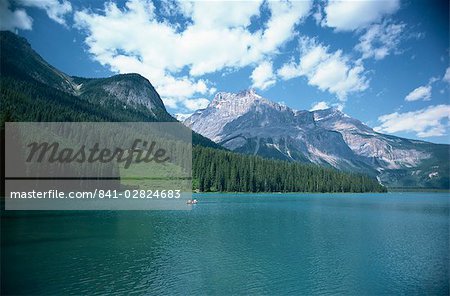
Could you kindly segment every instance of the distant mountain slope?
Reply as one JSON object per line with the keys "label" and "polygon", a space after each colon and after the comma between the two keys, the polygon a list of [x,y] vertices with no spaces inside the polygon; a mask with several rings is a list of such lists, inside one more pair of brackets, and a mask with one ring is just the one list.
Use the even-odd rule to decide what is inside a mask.
{"label": "distant mountain slope", "polygon": [[72,80],[75,85],[76,95],[92,103],[104,105],[114,105],[114,107],[125,109],[130,108],[136,110],[145,107],[150,113],[154,117],[160,121],[174,121],[174,119],[168,114],[162,101],[159,95],[149,81],[143,77],[137,74],[123,74],[105,78],[91,79],[75,77]]}
{"label": "distant mountain slope", "polygon": [[[148,80],[136,74],[117,75],[109,78],[93,79],[68,76],[51,66],[32,50],[26,40],[8,32],[0,32],[0,93],[1,97],[0,122],[1,142],[4,141],[4,122],[9,121],[169,121],[176,121],[167,112],[160,97]],[[355,192],[383,192],[387,189],[382,186],[372,177],[361,174],[346,173],[317,166],[264,159],[260,157],[244,155],[227,151],[221,146],[205,137],[193,132],[193,187],[202,191],[241,191],[250,192],[272,191]],[[4,166],[0,172],[0,179],[4,180]],[[5,153],[0,153],[0,162],[4,162]],[[0,143],[0,150],[5,146]]]}
{"label": "distant mountain slope", "polygon": [[[0,117],[1,122],[10,121],[152,121],[172,122],[176,120],[167,112],[159,95],[148,80],[137,74],[129,74],[117,75],[107,78],[88,78],[72,77],[60,71],[49,64],[36,53],[25,39],[8,31],[0,31],[0,87],[2,111]],[[221,146],[198,134],[193,132],[193,143],[208,147],[223,149]]]}
{"label": "distant mountain slope", "polygon": [[38,82],[64,92],[74,93],[74,87],[71,77],[58,70],[49,64],[39,55],[32,49],[27,40],[8,31],[0,31],[1,74],[4,77],[10,77],[30,82]]}
{"label": "distant mountain slope", "polygon": [[0,32],[1,60],[1,73],[2,77],[43,87],[51,88],[56,91],[64,92],[64,96],[70,97],[75,101],[82,101],[88,104],[100,105],[104,111],[117,108],[128,109],[132,109],[140,113],[138,117],[147,118],[153,121],[175,121],[167,112],[161,99],[149,81],[143,77],[136,74],[118,75],[112,77],[95,79],[72,77],[56,69],[41,58],[30,46],[25,39],[7,31]]}
{"label": "distant mountain slope", "polygon": [[449,145],[441,145],[380,134],[359,121],[348,116],[336,109],[319,110],[314,112],[294,110],[262,98],[251,89],[238,93],[218,93],[206,109],[199,110],[184,121],[189,128],[234,151],[297,162],[309,162],[356,172],[363,172],[377,176],[382,183],[393,186],[449,188]]}

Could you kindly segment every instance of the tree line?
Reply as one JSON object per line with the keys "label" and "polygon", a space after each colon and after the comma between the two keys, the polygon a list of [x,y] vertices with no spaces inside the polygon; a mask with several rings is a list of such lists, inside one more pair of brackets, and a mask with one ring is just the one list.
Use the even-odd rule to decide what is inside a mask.
{"label": "tree line", "polygon": [[386,188],[379,184],[376,179],[365,175],[345,172],[310,164],[304,164],[263,158],[258,156],[250,156],[227,151],[221,151],[194,145],[193,156],[193,182],[194,188],[202,192],[215,191],[238,192],[386,192]]}
{"label": "tree line", "polygon": [[[243,192],[383,192],[387,190],[378,183],[376,179],[365,175],[349,173],[313,165],[274,160],[230,152],[198,134],[193,133],[193,188],[203,192],[214,191]],[[10,77],[3,76],[0,80],[1,109],[0,118],[3,129],[5,121],[27,121],[36,122],[40,121],[57,122],[72,121],[76,122],[91,121],[89,122],[106,121],[121,122],[158,121],[159,119],[145,109],[123,109],[119,102],[110,101],[106,104],[96,104],[32,80],[20,80]],[[167,121],[167,114],[162,121]]]}

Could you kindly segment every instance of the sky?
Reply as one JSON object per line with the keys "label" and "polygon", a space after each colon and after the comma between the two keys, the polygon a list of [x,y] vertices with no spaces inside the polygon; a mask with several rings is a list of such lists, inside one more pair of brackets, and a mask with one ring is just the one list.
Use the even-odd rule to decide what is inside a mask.
{"label": "sky", "polygon": [[131,0],[115,1],[49,0],[0,0],[0,29],[12,31],[26,38],[34,49],[52,65],[72,76],[93,77],[106,77],[120,73],[139,73],[150,81],[161,96],[169,112],[173,114],[189,114],[198,109],[205,108],[218,91],[233,92],[253,88],[263,97],[298,110],[311,110],[335,107],[382,133],[439,143],[450,143],[450,127],[449,6],[449,1],[401,0],[371,1],[173,1]]}

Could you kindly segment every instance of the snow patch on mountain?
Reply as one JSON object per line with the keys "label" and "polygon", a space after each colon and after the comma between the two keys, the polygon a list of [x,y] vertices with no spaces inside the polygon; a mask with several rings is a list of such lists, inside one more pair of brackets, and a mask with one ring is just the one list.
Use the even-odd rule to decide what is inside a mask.
{"label": "snow patch on mountain", "polygon": [[[193,130],[231,150],[240,152],[292,161],[308,162],[333,166],[335,168],[367,173],[380,176],[380,181],[386,182],[386,178],[399,178],[406,175],[400,170],[408,170],[419,166],[425,160],[433,158],[433,154],[431,150],[435,148],[434,144],[415,140],[410,140],[378,133],[368,126],[335,108],[312,111],[294,110],[286,106],[272,102],[255,93],[255,90],[247,90],[237,93],[219,92],[206,108],[195,112],[183,122]],[[429,178],[427,173],[424,177]]]}

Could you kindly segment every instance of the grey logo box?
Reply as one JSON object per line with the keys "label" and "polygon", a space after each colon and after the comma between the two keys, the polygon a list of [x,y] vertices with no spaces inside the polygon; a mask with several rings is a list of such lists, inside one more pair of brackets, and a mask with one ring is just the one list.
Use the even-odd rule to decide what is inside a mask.
{"label": "grey logo box", "polygon": [[[191,198],[192,188],[192,131],[178,122],[164,123],[63,122],[49,122],[29,123],[5,123],[5,168],[6,184],[5,210],[20,209],[26,210],[39,209],[157,209],[180,209],[187,209],[186,200]],[[69,199],[64,202],[53,199],[11,198],[11,193],[24,192],[29,190],[42,191],[58,190],[62,192],[92,192],[99,190],[121,193],[140,190],[156,193],[177,190],[182,193],[179,198],[164,201],[164,206],[156,206],[158,198],[152,196],[144,201],[136,199],[104,199],[89,203],[81,199]]]}

